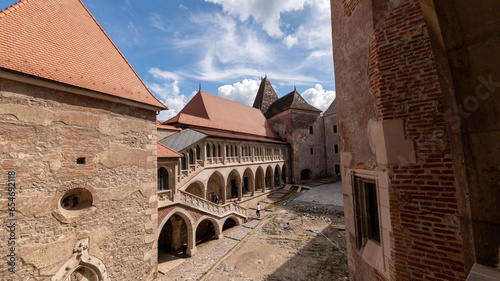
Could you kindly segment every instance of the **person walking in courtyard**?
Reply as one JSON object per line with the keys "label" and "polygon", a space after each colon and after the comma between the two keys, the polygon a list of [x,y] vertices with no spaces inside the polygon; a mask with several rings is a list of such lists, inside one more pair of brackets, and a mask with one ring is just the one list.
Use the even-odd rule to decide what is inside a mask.
{"label": "person walking in courtyard", "polygon": [[261,208],[260,203],[257,203],[257,207],[256,214],[258,218],[260,218],[260,214]]}

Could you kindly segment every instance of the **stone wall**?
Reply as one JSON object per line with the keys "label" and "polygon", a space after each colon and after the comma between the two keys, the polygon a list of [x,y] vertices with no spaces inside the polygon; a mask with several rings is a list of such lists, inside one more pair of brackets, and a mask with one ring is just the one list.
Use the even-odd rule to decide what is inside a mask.
{"label": "stone wall", "polygon": [[[291,145],[291,172],[296,182],[299,182],[301,171],[308,169],[312,172],[311,178],[323,177],[326,173],[325,148],[325,140],[323,120],[319,117],[319,113],[299,110],[287,110],[268,119],[274,130],[278,132],[282,139]],[[313,126],[313,134],[310,134],[310,126]],[[314,150],[311,155],[311,148]]]}
{"label": "stone wall", "polygon": [[[427,27],[418,1],[351,1],[346,13],[346,1],[332,0],[332,21],[338,117],[342,141],[342,152],[343,178],[375,171],[388,177],[388,198],[381,197],[382,192],[378,186],[379,200],[388,200],[389,213],[384,213],[383,202],[378,202],[381,225],[381,254],[370,254],[355,246],[356,233],[355,225],[360,216],[354,212],[355,202],[352,191],[354,183],[344,181],[346,224],[348,236],[349,273],[353,280],[377,280],[381,275],[391,280],[465,280],[463,245],[460,229],[456,183],[448,132],[446,128],[443,100]],[[389,220],[390,224],[383,225]]]}
{"label": "stone wall", "polygon": [[[8,272],[3,258],[0,275],[15,280],[48,280],[58,272],[71,257],[77,240],[89,237],[89,245],[83,251],[105,265],[107,277],[113,280],[153,280],[156,276],[157,251],[156,246],[157,217],[156,174],[156,112],[4,79],[0,79],[0,139],[2,178],[0,194],[0,215],[3,222],[7,220],[7,171],[15,171],[16,191],[15,199],[16,237],[16,275]],[[64,209],[62,199],[76,189],[83,191],[82,200],[89,203],[80,209]],[[8,234],[3,226],[0,232],[2,249],[6,249]],[[8,254],[2,251],[1,256]],[[87,198],[90,193],[92,199]]]}
{"label": "stone wall", "polygon": [[[335,165],[340,165],[340,142],[337,120],[337,114],[334,114],[323,117],[324,126],[325,142],[326,164],[326,171],[329,176],[336,175]],[[337,133],[334,132],[334,126],[337,126]],[[337,145],[338,151],[336,154],[335,150],[335,145]]]}

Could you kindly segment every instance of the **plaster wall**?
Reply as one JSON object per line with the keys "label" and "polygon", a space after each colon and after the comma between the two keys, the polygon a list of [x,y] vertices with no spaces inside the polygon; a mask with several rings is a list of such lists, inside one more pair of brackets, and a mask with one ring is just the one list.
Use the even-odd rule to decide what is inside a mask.
{"label": "plaster wall", "polygon": [[[15,171],[16,193],[15,197],[16,237],[15,251],[17,273],[11,274],[3,264],[0,268],[0,275],[15,280],[49,280],[71,256],[77,239],[89,238],[88,254],[102,260],[107,270],[107,276],[112,280],[153,280],[156,276],[157,252],[156,248],[157,214],[156,175],[156,112],[8,80],[0,78],[0,141],[2,178],[6,179],[8,171]],[[93,198],[91,206],[77,216],[68,215],[61,217],[60,201],[65,192],[75,188],[81,188],[89,191]],[[2,184],[0,206],[0,217],[4,222],[7,217],[7,188]],[[0,228],[0,237],[9,237],[5,227]],[[85,164],[77,164],[77,158],[85,158]]]}
{"label": "plaster wall", "polygon": [[[340,165],[340,147],[341,149],[338,127],[337,114],[333,114],[328,116],[323,117],[324,126],[325,142],[326,164],[326,171],[329,176],[336,175],[335,170],[335,165]],[[337,133],[334,133],[334,126],[337,126]],[[335,153],[335,144],[338,148],[338,153]]]}

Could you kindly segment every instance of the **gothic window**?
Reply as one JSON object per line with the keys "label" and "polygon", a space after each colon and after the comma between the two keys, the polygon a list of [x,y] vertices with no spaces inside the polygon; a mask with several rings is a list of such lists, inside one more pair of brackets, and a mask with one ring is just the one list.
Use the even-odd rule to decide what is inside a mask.
{"label": "gothic window", "polygon": [[217,156],[216,152],[216,148],[214,143],[212,146],[212,156],[215,157]]}
{"label": "gothic window", "polygon": [[221,147],[219,143],[218,145],[218,157],[222,157],[221,154]]}
{"label": "gothic window", "polygon": [[201,150],[198,144],[196,147],[196,159],[199,160],[201,159]]}
{"label": "gothic window", "polygon": [[170,189],[169,188],[168,178],[168,174],[167,170],[164,167],[160,167],[158,170],[158,191]]}
{"label": "gothic window", "polygon": [[192,165],[193,165],[195,161],[194,158],[194,153],[192,149],[190,149],[189,152],[189,164]]}
{"label": "gothic window", "polygon": [[183,170],[187,170],[187,167],[186,156],[184,153],[183,156],[181,159],[181,169]]}
{"label": "gothic window", "polygon": [[206,146],[206,151],[207,157],[210,157],[210,146],[208,143]]}

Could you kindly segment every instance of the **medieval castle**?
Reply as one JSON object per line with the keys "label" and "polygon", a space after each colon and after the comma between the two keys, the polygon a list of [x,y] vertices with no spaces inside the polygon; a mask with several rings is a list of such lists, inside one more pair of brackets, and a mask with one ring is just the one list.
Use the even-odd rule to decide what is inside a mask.
{"label": "medieval castle", "polygon": [[156,113],[167,108],[153,95],[80,0],[23,0],[0,12],[0,162],[2,169],[0,216],[5,227],[0,228],[2,262],[0,275],[7,280],[74,280],[75,273],[86,280],[156,280],[158,262],[164,251],[185,248],[187,255],[196,255],[196,236],[222,237],[227,227],[241,224],[249,215],[248,209],[267,193],[285,184],[341,174],[343,181],[349,275],[352,280],[498,280],[500,233],[500,144],[498,130],[500,62],[500,6],[496,0],[470,1],[401,0],[331,0],[337,98],[323,114],[306,102],[296,90],[279,99],[266,76],[262,79],[253,108],[199,91],[178,115],[164,122],[156,121]]}

